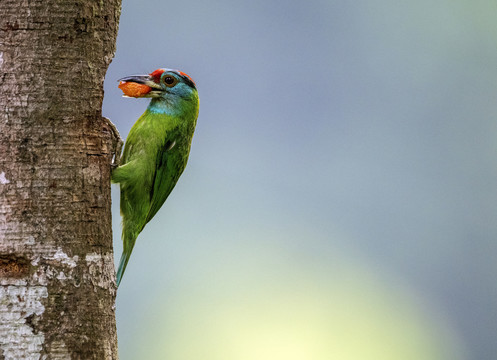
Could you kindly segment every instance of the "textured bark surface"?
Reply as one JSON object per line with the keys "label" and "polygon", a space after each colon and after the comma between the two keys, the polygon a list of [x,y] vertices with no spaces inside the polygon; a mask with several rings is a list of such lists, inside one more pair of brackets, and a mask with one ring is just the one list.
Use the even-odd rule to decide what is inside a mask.
{"label": "textured bark surface", "polygon": [[114,311],[115,281],[112,247],[110,195],[110,163],[112,156],[113,133],[101,113],[104,75],[114,54],[121,1],[59,0],[0,0],[0,19],[0,359],[117,359],[117,343]]}

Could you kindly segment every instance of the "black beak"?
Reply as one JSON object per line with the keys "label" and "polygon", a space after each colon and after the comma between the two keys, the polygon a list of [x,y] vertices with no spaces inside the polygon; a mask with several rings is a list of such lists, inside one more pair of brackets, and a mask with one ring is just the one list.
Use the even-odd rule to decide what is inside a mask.
{"label": "black beak", "polygon": [[152,77],[149,75],[132,75],[134,76],[130,76],[122,78],[117,81],[122,82],[132,82],[140,84],[143,84],[148,86],[154,90],[162,90],[162,87],[154,81]]}

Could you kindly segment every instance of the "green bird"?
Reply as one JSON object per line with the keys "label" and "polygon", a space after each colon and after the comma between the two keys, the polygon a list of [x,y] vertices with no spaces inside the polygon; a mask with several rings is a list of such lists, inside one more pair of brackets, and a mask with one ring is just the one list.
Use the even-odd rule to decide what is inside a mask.
{"label": "green bird", "polygon": [[151,101],[143,115],[138,119],[129,132],[119,166],[112,171],[112,182],[120,184],[120,207],[122,219],[122,229],[123,251],[118,268],[116,284],[119,286],[138,235],[161,207],[173,189],[186,166],[198,115],[199,107],[198,93],[194,81],[186,74],[180,71],[171,69],[158,69],[148,75],[131,76],[120,79],[120,87],[127,97],[150,97]]}

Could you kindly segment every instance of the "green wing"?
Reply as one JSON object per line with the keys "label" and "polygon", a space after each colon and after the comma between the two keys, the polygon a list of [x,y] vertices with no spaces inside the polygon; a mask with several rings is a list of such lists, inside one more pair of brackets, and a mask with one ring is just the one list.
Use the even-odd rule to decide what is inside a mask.
{"label": "green wing", "polygon": [[173,189],[182,172],[182,168],[176,160],[177,156],[173,156],[173,150],[177,143],[173,140],[168,140],[160,150],[157,155],[155,172],[151,189],[150,198],[150,208],[146,218],[146,224],[151,220],[161,207]]}

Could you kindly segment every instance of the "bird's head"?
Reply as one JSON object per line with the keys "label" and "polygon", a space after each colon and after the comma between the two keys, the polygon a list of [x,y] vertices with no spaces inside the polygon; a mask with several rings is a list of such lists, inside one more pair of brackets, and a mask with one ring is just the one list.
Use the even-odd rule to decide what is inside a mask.
{"label": "bird's head", "polygon": [[125,96],[139,98],[146,97],[158,100],[165,100],[166,102],[174,104],[181,100],[190,100],[197,97],[196,85],[190,76],[180,71],[171,69],[161,68],[147,75],[137,75],[125,77],[119,80],[119,87],[123,92]]}

